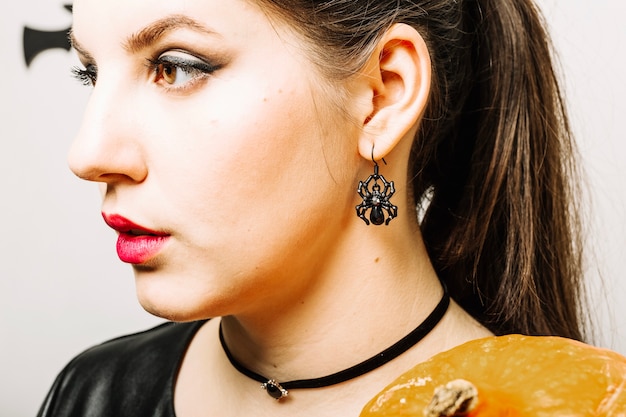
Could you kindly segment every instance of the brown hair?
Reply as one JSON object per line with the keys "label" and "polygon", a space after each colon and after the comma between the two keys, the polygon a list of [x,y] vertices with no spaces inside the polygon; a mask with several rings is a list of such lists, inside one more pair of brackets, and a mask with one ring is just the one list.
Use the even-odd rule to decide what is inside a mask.
{"label": "brown hair", "polygon": [[412,195],[428,204],[421,226],[424,239],[436,271],[460,304],[496,334],[519,333],[535,335],[558,335],[578,339],[583,339],[581,303],[582,263],[580,229],[575,184],[574,145],[552,60],[552,50],[541,15],[531,0],[256,0],[273,9],[307,40],[315,60],[326,73],[337,78],[347,77],[361,67],[386,29],[395,23],[406,23],[417,29],[427,42],[431,56],[433,79],[429,104],[414,144],[409,170]]}

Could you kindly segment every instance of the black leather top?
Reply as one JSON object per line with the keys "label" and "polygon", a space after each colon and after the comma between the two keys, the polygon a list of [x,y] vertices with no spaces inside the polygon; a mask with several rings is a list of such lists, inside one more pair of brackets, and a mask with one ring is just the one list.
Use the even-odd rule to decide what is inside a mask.
{"label": "black leather top", "polygon": [[41,417],[175,417],[173,402],[174,384],[185,352],[193,336],[204,322],[187,323],[166,323],[146,331],[114,339],[87,350],[72,360],[57,377],[38,414]]}

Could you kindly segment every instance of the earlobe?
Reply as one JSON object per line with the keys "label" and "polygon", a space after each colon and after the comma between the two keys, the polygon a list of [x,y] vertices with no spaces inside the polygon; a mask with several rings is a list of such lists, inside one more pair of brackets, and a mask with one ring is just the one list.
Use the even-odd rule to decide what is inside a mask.
{"label": "earlobe", "polygon": [[363,118],[363,132],[359,142],[359,152],[363,158],[370,160],[372,156],[372,148],[374,148],[374,159],[379,160],[389,154],[416,125],[423,114],[428,101],[431,81],[431,65],[428,49],[421,35],[413,28],[405,24],[396,24],[390,28],[379,42],[364,69],[363,81],[369,84],[372,111]]}

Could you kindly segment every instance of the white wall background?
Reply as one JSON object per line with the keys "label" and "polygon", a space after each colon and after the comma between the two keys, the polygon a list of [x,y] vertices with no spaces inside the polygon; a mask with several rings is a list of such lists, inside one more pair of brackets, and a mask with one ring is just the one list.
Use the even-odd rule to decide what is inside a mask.
{"label": "white wall background", "polygon": [[[54,377],[65,363],[84,348],[109,338],[153,325],[160,321],[143,312],[136,302],[131,270],[117,260],[114,247],[115,236],[104,225],[99,214],[99,197],[96,187],[75,179],[66,167],[65,154],[79,123],[88,91],[70,77],[68,68],[78,64],[72,54],[60,49],[47,51],[36,58],[27,69],[22,54],[22,32],[25,25],[42,30],[58,30],[70,27],[71,17],[58,0],[23,0],[4,7],[0,16],[0,81],[0,356],[0,417],[33,417]],[[590,259],[589,280],[594,290],[593,314],[598,320],[596,343],[626,354],[626,282],[622,278],[626,253],[626,143],[624,136],[626,113],[626,84],[624,80],[626,61],[626,26],[623,22],[626,4],[617,0],[540,0],[552,28],[567,80],[566,89],[587,175],[590,221],[588,242],[596,254]]]}

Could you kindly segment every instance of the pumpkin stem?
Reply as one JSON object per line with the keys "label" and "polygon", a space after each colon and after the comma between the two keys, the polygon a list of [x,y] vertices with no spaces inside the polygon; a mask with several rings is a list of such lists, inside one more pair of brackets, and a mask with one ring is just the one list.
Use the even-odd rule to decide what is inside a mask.
{"label": "pumpkin stem", "polygon": [[425,409],[423,414],[427,417],[443,417],[462,416],[467,414],[473,410],[478,404],[478,391],[476,387],[468,381],[462,379],[458,379],[450,382],[443,386],[436,388],[432,399],[429,405]]}

